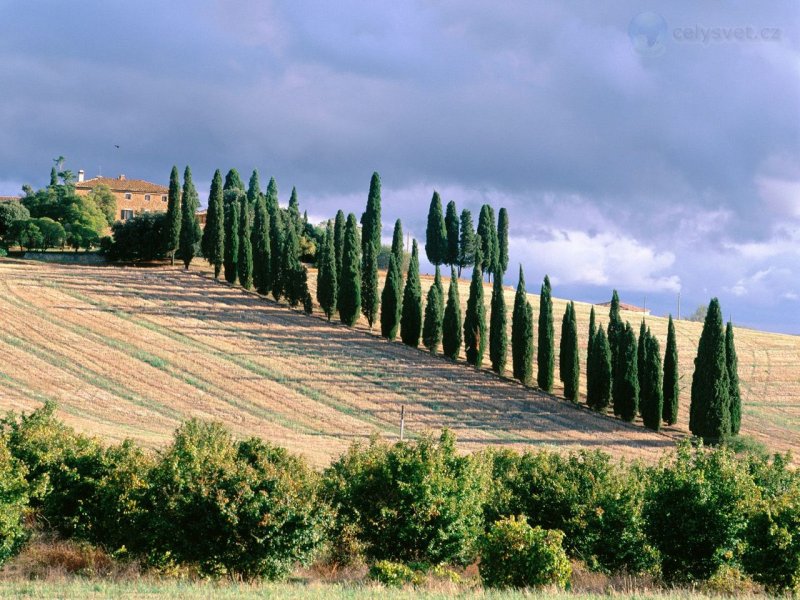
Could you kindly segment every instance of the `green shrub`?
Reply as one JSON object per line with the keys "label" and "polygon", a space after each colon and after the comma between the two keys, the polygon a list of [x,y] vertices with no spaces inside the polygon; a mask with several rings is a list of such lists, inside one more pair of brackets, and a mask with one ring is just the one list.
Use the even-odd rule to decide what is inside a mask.
{"label": "green shrub", "polygon": [[307,560],[321,541],[326,513],[318,498],[315,476],[302,460],[256,439],[236,443],[229,432],[220,425],[192,420],[182,425],[177,431],[173,442],[153,471],[150,516],[153,520],[155,551],[153,558],[168,556],[181,563],[197,565],[202,573],[210,575],[235,574],[247,579],[258,577],[276,579],[286,575],[295,563]]}
{"label": "green shrub", "polygon": [[24,465],[14,458],[7,445],[5,436],[0,435],[0,565],[16,553],[26,538],[26,534],[23,524],[23,518],[28,499],[28,487],[25,477],[26,471]]}
{"label": "green shrub", "polygon": [[662,557],[662,573],[668,581],[693,581],[709,579],[721,566],[731,563],[737,557],[749,509],[758,492],[746,465],[725,448],[709,451],[702,447],[695,449],[685,442],[680,447],[673,458],[652,469],[645,495],[644,516],[647,535]]}
{"label": "green shrub", "polygon": [[495,522],[483,539],[479,569],[484,586],[501,588],[512,587],[520,588],[552,585],[564,589],[569,582],[571,575],[571,566],[562,545],[564,534],[557,530],[545,530],[539,527],[531,527],[524,516],[516,517],[512,516]]}
{"label": "green shrub", "polygon": [[491,465],[493,484],[485,510],[485,520],[487,524],[506,516],[525,515],[531,525],[565,532],[565,549],[570,556],[584,561],[591,569],[611,572],[624,570],[632,573],[653,571],[657,563],[656,553],[645,537],[643,526],[642,509],[644,480],[638,467],[614,463],[606,453],[583,451],[566,455],[547,451],[531,452],[521,455],[505,450],[485,453]]}
{"label": "green shrub", "polygon": [[370,560],[389,560],[405,562],[452,563],[466,564],[476,556],[477,541],[482,529],[482,506],[486,476],[480,461],[473,457],[457,455],[453,433],[445,431],[438,442],[425,436],[416,443],[383,444],[374,439],[368,447],[355,445],[325,472],[325,495],[335,511],[334,544],[344,531],[355,535]]}
{"label": "green shrub", "polygon": [[390,587],[399,587],[416,582],[418,575],[415,571],[405,564],[386,560],[376,562],[369,567],[369,578]]}
{"label": "green shrub", "polygon": [[746,546],[742,559],[746,572],[773,593],[788,592],[800,592],[800,472],[788,468],[789,457],[776,456],[772,463],[762,463],[755,477],[761,491],[762,499],[751,515],[745,533]]}

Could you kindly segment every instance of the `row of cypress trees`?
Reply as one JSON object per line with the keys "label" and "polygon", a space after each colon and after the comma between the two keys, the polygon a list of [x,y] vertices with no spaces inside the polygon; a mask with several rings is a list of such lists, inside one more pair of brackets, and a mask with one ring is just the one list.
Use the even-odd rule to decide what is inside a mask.
{"label": "row of cypress trees", "polygon": [[230,284],[238,282],[245,289],[254,289],[264,295],[271,293],[277,301],[284,297],[292,307],[302,304],[306,312],[311,312],[312,302],[307,283],[307,269],[300,261],[299,235],[303,228],[296,189],[293,188],[288,209],[281,209],[278,204],[278,191],[276,181],[271,177],[265,193],[261,191],[258,172],[253,170],[247,190],[237,170],[231,169],[223,182],[220,170],[215,170],[210,189],[206,223],[201,240],[202,253],[214,269],[215,279],[222,273]]}
{"label": "row of cypress trees", "polygon": [[183,261],[184,266],[187,270],[195,254],[195,246],[201,237],[201,229],[196,214],[199,204],[199,199],[192,178],[190,166],[185,166],[183,187],[181,184],[177,166],[173,166],[171,171],[168,195],[168,204],[164,232],[164,243],[172,265],[177,254]]}

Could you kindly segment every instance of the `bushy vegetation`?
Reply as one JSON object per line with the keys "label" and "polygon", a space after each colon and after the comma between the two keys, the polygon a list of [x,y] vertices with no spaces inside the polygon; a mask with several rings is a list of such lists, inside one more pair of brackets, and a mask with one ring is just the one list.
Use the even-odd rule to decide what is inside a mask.
{"label": "bushy vegetation", "polygon": [[481,562],[479,567],[482,580],[485,586],[503,588],[511,587],[520,588],[537,587],[550,585],[563,589],[568,585],[572,569],[562,545],[564,534],[557,530],[545,530],[540,527],[531,527],[524,516],[518,518],[512,516],[500,520],[492,524],[482,542]]}
{"label": "bushy vegetation", "polygon": [[461,456],[450,432],[412,442],[355,444],[322,475],[311,470],[302,458],[257,439],[237,440],[220,425],[193,420],[182,424],[168,447],[155,455],[128,442],[108,447],[77,433],[57,419],[51,404],[27,415],[9,414],[0,423],[0,561],[16,553],[28,534],[24,521],[78,544],[92,544],[114,557],[134,559],[163,573],[189,569],[208,577],[279,579],[320,552],[334,563],[363,560],[370,564],[370,577],[387,585],[416,585],[431,576],[456,577],[447,567],[467,565],[480,558],[480,572],[486,587],[567,585],[571,560],[605,573],[647,574],[667,582],[718,585],[748,576],[771,592],[797,591],[800,574],[800,476],[785,456],[735,455],[727,448],[711,449],[685,444],[655,467],[615,461],[600,451],[563,455],[549,451],[518,453],[502,449]]}

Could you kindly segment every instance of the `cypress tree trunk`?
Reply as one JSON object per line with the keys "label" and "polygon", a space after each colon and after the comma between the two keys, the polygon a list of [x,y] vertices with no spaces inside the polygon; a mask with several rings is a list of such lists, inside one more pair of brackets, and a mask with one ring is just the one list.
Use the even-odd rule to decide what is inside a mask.
{"label": "cypress tree trunk", "polygon": [[482,270],[483,258],[480,243],[476,243],[475,260],[464,322],[464,340],[467,363],[479,368],[481,367],[486,345],[486,326],[482,276]]}
{"label": "cypress tree trunk", "polygon": [[458,265],[458,276],[460,277],[462,268],[470,266],[474,264],[475,234],[471,212],[464,208],[461,213],[460,220],[459,252]]}
{"label": "cypress tree trunk", "polygon": [[337,304],[338,284],[336,278],[335,252],[333,243],[334,239],[334,231],[332,222],[328,221],[320,258],[318,272],[317,299],[329,322],[332,316],[336,312]]}
{"label": "cypress tree trunk", "polygon": [[239,207],[240,217],[239,240],[238,274],[240,285],[244,288],[248,290],[252,288],[253,280],[253,266],[251,236],[251,229],[250,208],[246,196],[242,196]]}
{"label": "cypress tree trunk", "polygon": [[538,387],[547,392],[552,392],[554,373],[554,337],[550,279],[546,275],[540,293],[540,305],[538,329],[537,378]]}
{"label": "cypress tree trunk", "polygon": [[345,227],[342,262],[342,280],[340,284],[339,299],[338,303],[341,322],[352,327],[356,322],[360,313],[361,303],[360,243],[358,239],[358,227],[355,214],[349,213]]}
{"label": "cypress tree trunk", "polygon": [[565,380],[564,381],[564,393],[566,398],[577,403],[579,399],[579,389],[580,363],[577,332],[577,323],[574,302],[569,303],[569,315],[567,325],[566,334],[568,341],[566,349],[565,358],[568,366]]}
{"label": "cypress tree trunk", "polygon": [[412,243],[412,251],[403,295],[400,330],[401,340],[409,346],[415,347],[419,345],[422,323],[422,296],[419,275],[419,260],[417,243],[415,239]]}
{"label": "cypress tree trunk", "polygon": [[445,263],[447,252],[447,233],[442,210],[441,199],[438,192],[434,191],[430,205],[428,215],[426,231],[426,241],[425,248],[427,257],[430,262],[437,266]]}
{"label": "cypress tree trunk", "polygon": [[504,208],[500,208],[498,216],[497,245],[498,243],[497,256],[497,273],[506,273],[509,258],[508,253],[508,238],[509,222],[507,210]]}
{"label": "cypress tree trunk", "polygon": [[741,422],[741,398],[738,373],[738,360],[735,348],[734,335],[732,322],[728,321],[726,328],[726,364],[729,381],[729,391],[730,417],[731,435],[738,435],[740,430]]}
{"label": "cypress tree trunk", "polygon": [[636,335],[628,322],[627,322],[619,349],[620,368],[619,373],[619,400],[615,396],[615,401],[619,406],[619,415],[621,419],[630,422],[634,420],[638,412],[639,394],[639,385],[637,363],[637,344]]}
{"label": "cypress tree trunk", "polygon": [[665,423],[669,425],[677,424],[679,403],[679,385],[678,358],[676,336],[672,315],[669,316],[667,342],[665,351],[663,383],[663,411],[662,416]]}
{"label": "cypress tree trunk", "polygon": [[346,222],[345,216],[342,210],[338,210],[335,218],[334,229],[334,242],[335,258],[337,274],[337,280],[340,286],[343,280],[342,266],[343,264],[343,255],[345,234]]}
{"label": "cypress tree trunk", "polygon": [[252,236],[253,262],[253,283],[259,294],[266,295],[271,291],[272,283],[271,268],[272,264],[271,257],[271,245],[269,233],[270,227],[270,218],[265,197],[259,193],[255,199],[254,208],[254,218]]}
{"label": "cypress tree trunk", "polygon": [[613,411],[616,416],[620,416],[620,409],[618,399],[621,393],[619,387],[621,384],[621,370],[622,364],[619,358],[620,353],[620,349],[624,340],[625,328],[620,316],[620,302],[617,290],[613,290],[610,310],[609,315],[609,321],[607,334],[609,347],[611,353],[612,375],[612,393]]}
{"label": "cypress tree trunk", "polygon": [[222,191],[222,178],[218,168],[214,174],[210,190],[206,223],[201,244],[203,253],[207,261],[214,266],[214,277],[218,279],[224,260],[225,221]]}
{"label": "cypress tree trunk", "polygon": [[187,166],[184,173],[184,182],[182,194],[181,211],[181,219],[179,253],[183,261],[185,269],[188,270],[190,264],[195,254],[195,246],[201,238],[202,234],[198,220],[196,215],[199,203],[197,192],[192,180],[191,168]]}
{"label": "cypress tree trunk", "polygon": [[443,295],[443,290],[439,267],[436,267],[434,284],[429,288],[425,310],[422,337],[424,346],[433,354],[437,353],[439,345],[442,339],[444,306]]}
{"label": "cypress tree trunk", "polygon": [[179,246],[180,239],[181,219],[181,189],[179,175],[177,167],[173,165],[170,176],[168,199],[168,203],[165,226],[165,243],[166,249],[170,257],[171,264],[174,265],[175,254]]}
{"label": "cypress tree trunk", "polygon": [[445,226],[447,233],[447,250],[446,257],[444,262],[452,267],[458,264],[459,256],[459,217],[456,206],[455,201],[449,201],[446,208],[445,219]]}
{"label": "cypress tree trunk", "polygon": [[516,291],[512,317],[512,358],[513,376],[526,385],[530,384],[532,373],[533,345],[533,323],[529,304],[527,300],[527,296],[523,270],[520,264],[518,285]]}
{"label": "cypress tree trunk", "polygon": [[444,313],[443,324],[443,354],[448,357],[455,360],[458,358],[462,343],[462,322],[459,293],[458,288],[458,282],[455,269],[451,269],[451,278],[448,291],[448,298]]}
{"label": "cypress tree trunk", "polygon": [[706,443],[716,444],[728,437],[731,431],[730,414],[730,383],[726,361],[725,335],[723,331],[721,311],[717,298],[713,298],[709,305],[695,360],[695,369],[692,381],[689,430],[695,435],[701,437]]}
{"label": "cypress tree trunk", "polygon": [[493,289],[491,301],[490,330],[490,341],[489,345],[490,359],[492,370],[500,374],[504,373],[506,362],[507,346],[508,342],[507,337],[507,329],[506,308],[502,284],[503,272],[499,270],[494,279]]}
{"label": "cypress tree trunk", "polygon": [[602,412],[611,404],[611,355],[605,331],[600,327],[593,338],[591,356],[591,363],[587,377],[587,405],[593,409]]}
{"label": "cypress tree trunk", "polygon": [[371,330],[378,313],[380,298],[378,288],[378,274],[377,255],[376,248],[373,241],[369,241],[362,245],[365,253],[362,262],[362,305],[361,309]]}
{"label": "cypress tree trunk", "polygon": [[226,202],[225,209],[225,237],[224,248],[225,252],[224,263],[224,275],[226,280],[232,284],[236,282],[237,276],[237,268],[239,252],[239,203],[235,195],[230,201]]}
{"label": "cypress tree trunk", "polygon": [[663,410],[663,398],[660,348],[657,340],[648,329],[645,334],[645,355],[644,374],[639,376],[642,381],[640,405],[640,410],[644,426],[655,431],[659,431],[661,426],[661,418]]}
{"label": "cypress tree trunk", "polygon": [[381,299],[381,336],[393,341],[396,337],[399,327],[402,304],[402,295],[403,283],[401,269],[396,255],[392,252],[390,259],[387,275]]}

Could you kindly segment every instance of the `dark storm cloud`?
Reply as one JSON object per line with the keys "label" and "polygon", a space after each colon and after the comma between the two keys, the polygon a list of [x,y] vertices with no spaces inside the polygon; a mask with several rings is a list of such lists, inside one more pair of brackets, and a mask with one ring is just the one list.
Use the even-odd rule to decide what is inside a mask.
{"label": "dark storm cloud", "polygon": [[[616,284],[633,295],[649,291],[669,309],[678,290],[698,303],[717,293],[755,324],[799,331],[800,322],[780,323],[788,302],[797,308],[800,153],[800,65],[798,11],[794,3],[638,2],[488,3],[484,2],[334,3],[241,1],[144,3],[84,2],[67,5],[51,0],[0,6],[0,90],[0,193],[14,193],[22,182],[43,184],[53,156],[66,155],[71,168],[164,181],[172,163],[191,164],[197,180],[206,186],[215,168],[261,169],[262,181],[274,173],[284,193],[296,184],[311,213],[323,217],[339,206],[359,213],[373,169],[383,175],[385,225],[398,216],[419,236],[433,186],[473,210],[486,200],[508,205],[517,241],[512,259],[525,262],[533,273],[549,272],[569,292],[591,300]],[[633,50],[627,29],[632,17],[646,10],[659,12],[667,24],[664,55],[644,57]],[[687,41],[684,33],[739,28],[778,30],[778,40]],[[702,257],[718,262],[710,273]]]}

